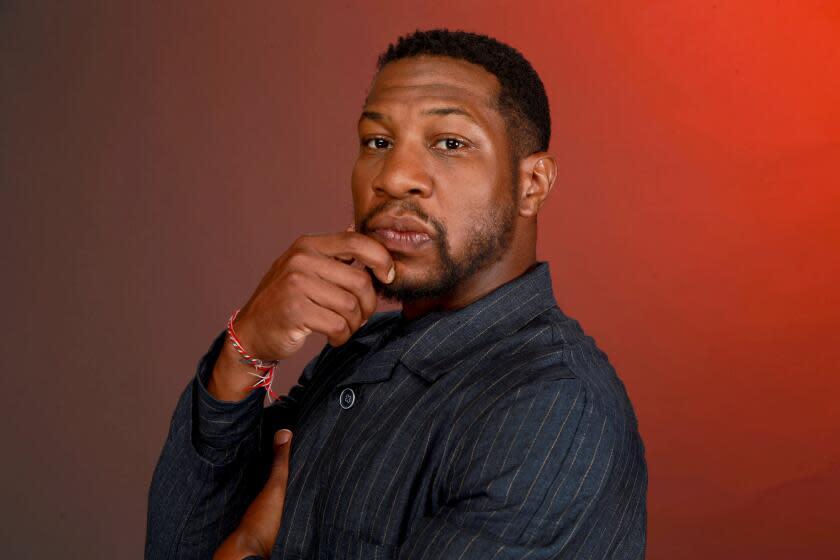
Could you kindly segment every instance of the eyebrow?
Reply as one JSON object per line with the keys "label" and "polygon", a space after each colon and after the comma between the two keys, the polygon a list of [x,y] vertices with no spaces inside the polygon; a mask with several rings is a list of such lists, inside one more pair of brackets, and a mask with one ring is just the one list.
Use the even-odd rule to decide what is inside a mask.
{"label": "eyebrow", "polygon": [[376,112],[363,110],[359,119],[359,123],[366,119],[372,120],[378,122],[385,120],[384,114]]}
{"label": "eyebrow", "polygon": [[[457,106],[444,106],[442,107],[436,107],[423,111],[422,115],[444,116],[453,114],[463,116],[474,122],[475,124],[479,124],[477,120],[467,111]],[[365,119],[369,119],[378,122],[386,121],[386,118],[384,114],[378,112],[365,110],[361,114],[359,121],[360,122]]]}
{"label": "eyebrow", "polygon": [[421,114],[428,115],[438,115],[443,116],[453,114],[460,115],[465,117],[469,119],[478,124],[475,118],[470,113],[463,109],[459,107],[453,106],[447,106],[445,107],[438,107],[426,110]]}

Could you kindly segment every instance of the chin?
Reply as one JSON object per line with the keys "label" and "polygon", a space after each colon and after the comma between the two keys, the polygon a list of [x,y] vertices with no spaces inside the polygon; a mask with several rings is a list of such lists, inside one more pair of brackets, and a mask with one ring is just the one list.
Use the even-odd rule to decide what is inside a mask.
{"label": "chin", "polygon": [[397,302],[405,304],[417,301],[435,299],[448,295],[455,287],[452,283],[452,279],[442,274],[412,274],[398,267],[395,280],[390,284],[381,283],[374,276],[373,281],[376,292],[379,296],[388,301]]}
{"label": "chin", "polygon": [[404,260],[397,256],[394,259],[394,263],[396,275],[393,285],[416,285],[434,283],[437,276],[440,276],[438,262],[421,262],[415,259],[409,260]]}

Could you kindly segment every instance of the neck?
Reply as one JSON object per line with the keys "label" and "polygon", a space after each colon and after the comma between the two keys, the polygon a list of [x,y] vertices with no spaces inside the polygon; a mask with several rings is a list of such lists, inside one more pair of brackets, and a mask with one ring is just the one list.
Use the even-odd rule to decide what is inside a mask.
{"label": "neck", "polygon": [[528,271],[536,261],[535,250],[504,259],[475,274],[457,286],[455,290],[446,295],[439,298],[424,300],[419,300],[404,304],[402,308],[402,315],[408,320],[412,320],[434,311],[453,310],[463,308]]}

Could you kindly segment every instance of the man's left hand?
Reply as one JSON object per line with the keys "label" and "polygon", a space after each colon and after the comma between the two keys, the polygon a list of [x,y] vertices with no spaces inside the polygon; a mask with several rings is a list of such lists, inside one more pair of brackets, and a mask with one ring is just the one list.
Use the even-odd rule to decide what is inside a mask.
{"label": "man's left hand", "polygon": [[292,433],[286,429],[277,431],[274,438],[274,457],[269,477],[264,487],[246,511],[240,524],[219,547],[214,556],[214,560],[241,560],[252,555],[268,559],[280,528],[288,477],[288,465]]}

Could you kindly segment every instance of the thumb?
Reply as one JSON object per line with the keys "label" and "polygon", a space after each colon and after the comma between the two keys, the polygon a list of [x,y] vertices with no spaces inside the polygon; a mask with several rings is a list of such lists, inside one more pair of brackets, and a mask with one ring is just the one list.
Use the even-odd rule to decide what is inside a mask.
{"label": "thumb", "polygon": [[285,445],[291,441],[292,436],[292,432],[287,429],[282,429],[275,432],[274,440],[275,450],[279,447]]}
{"label": "thumb", "polygon": [[271,476],[274,477],[279,475],[285,477],[288,471],[288,464],[291,446],[292,432],[286,429],[281,429],[276,432],[274,438],[274,456],[271,471]]}

